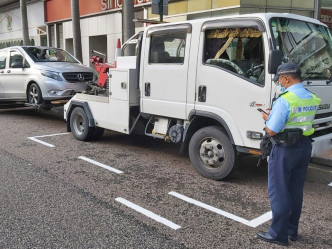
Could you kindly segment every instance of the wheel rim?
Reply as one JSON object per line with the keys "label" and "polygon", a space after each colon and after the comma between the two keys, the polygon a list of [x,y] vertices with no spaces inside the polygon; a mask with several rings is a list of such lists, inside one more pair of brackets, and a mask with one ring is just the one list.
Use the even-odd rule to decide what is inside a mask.
{"label": "wheel rim", "polygon": [[85,129],[84,126],[83,121],[84,121],[82,116],[80,115],[76,115],[73,120],[73,127],[76,134],[81,135],[83,134]]}
{"label": "wheel rim", "polygon": [[32,103],[37,104],[39,99],[39,91],[37,87],[37,86],[34,85],[30,87],[29,95],[30,97],[30,103]]}
{"label": "wheel rim", "polygon": [[213,138],[207,138],[201,142],[199,149],[199,153],[201,161],[207,166],[213,168],[218,168],[222,166],[222,165],[225,160],[225,152],[223,147],[221,143],[217,140]]}

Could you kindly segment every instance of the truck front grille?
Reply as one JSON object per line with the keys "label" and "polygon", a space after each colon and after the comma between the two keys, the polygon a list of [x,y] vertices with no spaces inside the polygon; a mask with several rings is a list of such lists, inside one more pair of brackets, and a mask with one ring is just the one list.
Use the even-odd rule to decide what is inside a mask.
{"label": "truck front grille", "polygon": [[330,117],[332,116],[332,112],[328,112],[328,113],[317,114],[315,115],[315,119],[319,119],[323,118]]}
{"label": "truck front grille", "polygon": [[90,82],[93,81],[93,73],[85,72],[68,72],[66,73],[62,73],[63,76],[67,82],[72,83]]}

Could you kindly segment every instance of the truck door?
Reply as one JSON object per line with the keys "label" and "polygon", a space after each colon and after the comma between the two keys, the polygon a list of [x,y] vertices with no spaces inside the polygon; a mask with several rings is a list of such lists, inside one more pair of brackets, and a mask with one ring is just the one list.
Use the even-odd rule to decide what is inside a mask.
{"label": "truck door", "polygon": [[191,26],[188,24],[175,25],[164,27],[152,27],[147,33],[145,48],[142,49],[143,53],[143,68],[141,78],[142,97],[141,104],[142,112],[164,116],[184,119],[186,115],[186,105],[188,73],[189,51],[191,36]]}
{"label": "truck door", "polygon": [[259,107],[264,109],[270,107],[271,95],[271,77],[266,73],[267,65],[268,46],[267,39],[263,24],[257,20],[243,20],[235,19],[233,20],[223,20],[206,22],[202,28],[200,40],[200,47],[198,59],[196,87],[195,110],[203,112],[211,116],[217,116],[224,120],[230,130],[236,145],[251,147],[257,147],[259,140],[248,139],[247,131],[263,132],[264,123],[259,112],[257,110]]}

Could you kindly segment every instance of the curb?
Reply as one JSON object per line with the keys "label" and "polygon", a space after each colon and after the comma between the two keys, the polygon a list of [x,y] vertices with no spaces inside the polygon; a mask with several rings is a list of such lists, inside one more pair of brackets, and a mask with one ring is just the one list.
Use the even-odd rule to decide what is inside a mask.
{"label": "curb", "polygon": [[332,167],[332,159],[325,157],[313,157],[311,160],[312,164],[313,163],[319,164],[327,166]]}

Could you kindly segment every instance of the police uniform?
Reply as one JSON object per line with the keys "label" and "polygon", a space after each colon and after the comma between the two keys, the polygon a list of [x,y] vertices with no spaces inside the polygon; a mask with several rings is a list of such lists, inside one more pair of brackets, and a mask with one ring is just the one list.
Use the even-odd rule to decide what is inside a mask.
{"label": "police uniform", "polygon": [[[312,148],[310,136],[314,131],[312,123],[320,101],[316,96],[305,89],[301,82],[290,86],[274,103],[270,115],[266,122],[266,126],[277,134],[281,141],[280,145],[273,145],[268,161],[268,188],[269,198],[273,216],[271,225],[269,229],[268,234],[275,239],[286,244],[288,243],[288,237],[297,239],[298,233],[298,226],[302,207],[303,195],[303,188],[305,180],[307,168],[311,158],[311,152]],[[284,134],[285,129],[292,129],[297,128],[303,131],[296,144],[292,145],[286,144],[280,135]]]}

